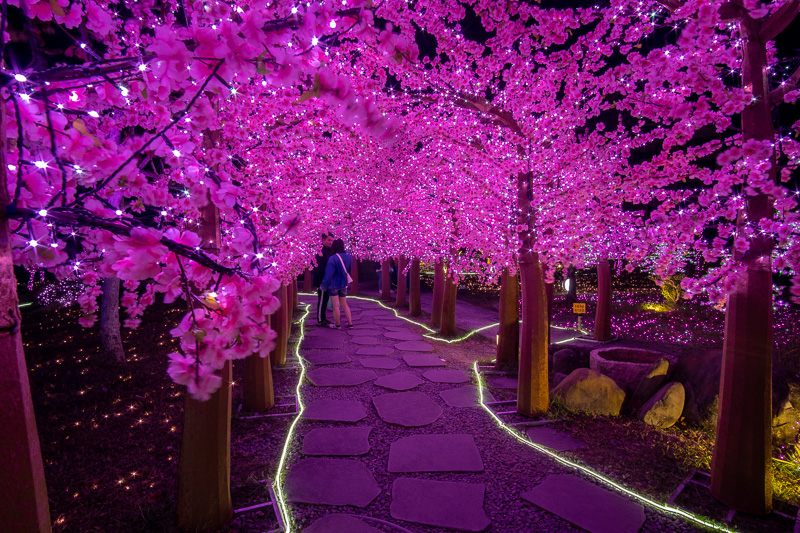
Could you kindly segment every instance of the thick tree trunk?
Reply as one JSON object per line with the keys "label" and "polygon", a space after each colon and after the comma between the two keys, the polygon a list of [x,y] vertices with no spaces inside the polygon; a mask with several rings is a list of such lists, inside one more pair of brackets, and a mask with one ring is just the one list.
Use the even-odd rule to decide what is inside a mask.
{"label": "thick tree trunk", "polygon": [[547,311],[548,327],[548,331],[552,320],[553,297],[554,295],[554,283],[546,283],[545,287],[547,303]]}
{"label": "thick tree trunk", "polygon": [[519,322],[519,282],[516,274],[511,276],[507,267],[502,271],[500,295],[498,339],[496,351],[496,362],[495,367],[499,370],[510,371],[518,369],[520,323]]}
{"label": "thick tree trunk", "polygon": [[547,315],[546,291],[543,272],[537,253],[532,252],[533,240],[532,234],[534,221],[530,215],[530,199],[528,195],[528,175],[520,174],[518,181],[518,223],[527,227],[520,234],[521,245],[518,256],[521,284],[521,327],[518,384],[517,412],[527,416],[542,415],[549,409],[548,358],[549,334]]}
{"label": "thick tree trunk", "polygon": [[407,286],[405,270],[407,259],[401,255],[398,259],[398,276],[395,307],[400,308],[407,306]]}
{"label": "thick tree trunk", "polygon": [[305,271],[303,279],[303,292],[307,293],[311,293],[313,290],[313,270],[310,268]]}
{"label": "thick tree trunk", "polygon": [[[745,256],[737,255],[745,268],[727,302],[724,336],[723,356],[716,437],[711,470],[711,491],[716,498],[735,510],[758,514],[772,512],[771,416],[773,324],[771,254],[774,245],[770,237],[756,235],[750,241],[750,247]],[[744,39],[744,59],[742,67],[742,83],[745,88],[752,88],[753,101],[742,111],[742,137],[745,142],[750,139],[774,141],[775,132],[771,113],[767,75],[766,44],[759,36],[762,23],[745,15],[739,27]],[[748,197],[746,212],[739,213],[739,224],[758,228],[760,221],[773,215],[773,198],[762,194]],[[774,181],[776,169],[774,162],[770,172]]]}
{"label": "thick tree trunk", "polygon": [[610,264],[607,258],[602,258],[598,263],[597,269],[598,275],[598,294],[594,332],[594,340],[601,341],[607,341],[611,339],[611,318],[612,314],[611,303],[612,290]]}
{"label": "thick tree trunk", "polygon": [[458,285],[451,275],[447,275],[445,281],[444,293],[442,306],[441,317],[440,335],[447,337],[455,336],[456,330],[456,305]]}
{"label": "thick tree trunk", "polygon": [[273,382],[269,357],[261,357],[256,354],[253,354],[244,359],[244,373],[242,389],[243,393],[243,403],[246,409],[253,411],[266,411],[272,408],[275,404]]}
{"label": "thick tree trunk", "polygon": [[286,363],[288,336],[288,329],[287,324],[289,317],[287,310],[287,292],[285,284],[281,284],[280,288],[276,292],[275,294],[279,301],[281,306],[271,317],[271,327],[276,332],[277,336],[275,340],[276,345],[274,350],[270,354],[270,359],[273,365],[283,367]]}
{"label": "thick tree trunk", "polygon": [[354,257],[352,257],[350,271],[350,275],[353,281],[350,285],[349,290],[349,294],[355,296],[359,295],[359,285],[358,260]]}
{"label": "thick tree trunk", "polygon": [[432,302],[431,321],[432,327],[440,327],[442,320],[442,312],[444,299],[445,285],[445,280],[444,265],[441,259],[439,257],[434,264],[434,282]]}
{"label": "thick tree trunk", "polygon": [[41,454],[20,330],[21,316],[18,309],[17,283],[13,270],[9,223],[6,217],[6,209],[10,202],[7,185],[6,143],[4,110],[0,109],[0,186],[0,406],[0,426],[2,433],[0,440],[0,506],[0,531],[47,532],[51,530],[48,501]]}
{"label": "thick tree trunk", "polygon": [[100,333],[103,355],[106,358],[118,362],[125,362],[125,355],[122,342],[120,330],[119,310],[120,302],[120,279],[115,277],[105,277],[102,281],[102,293],[100,309]]}
{"label": "thick tree trunk", "polygon": [[410,275],[409,300],[409,316],[414,317],[421,315],[420,281],[420,262],[419,258],[413,258],[411,264],[409,275]]}
{"label": "thick tree trunk", "polygon": [[391,269],[390,264],[388,259],[381,262],[381,294],[380,298],[383,300],[391,300]]}
{"label": "thick tree trunk", "polygon": [[185,405],[185,416],[180,455],[178,478],[178,525],[182,532],[209,532],[219,530],[233,515],[230,493],[230,427],[231,405],[231,362],[227,361],[220,373],[223,385],[206,401],[199,401],[191,398],[187,393]]}
{"label": "thick tree trunk", "polygon": [[291,285],[292,293],[292,312],[295,312],[299,310],[299,298],[298,283],[297,278],[294,278]]}

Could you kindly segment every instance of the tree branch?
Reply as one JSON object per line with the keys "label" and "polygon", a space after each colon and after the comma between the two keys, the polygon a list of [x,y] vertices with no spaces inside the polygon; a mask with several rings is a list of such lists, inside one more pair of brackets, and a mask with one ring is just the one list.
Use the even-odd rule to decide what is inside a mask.
{"label": "tree branch", "polygon": [[800,66],[793,73],[789,79],[785,81],[777,88],[770,91],[769,95],[770,103],[774,105],[777,105],[783,102],[785,94],[795,89],[800,81]]}
{"label": "tree branch", "polygon": [[762,23],[761,29],[758,36],[764,41],[772,40],[780,34],[796,17],[800,12],[800,0],[788,0]]}

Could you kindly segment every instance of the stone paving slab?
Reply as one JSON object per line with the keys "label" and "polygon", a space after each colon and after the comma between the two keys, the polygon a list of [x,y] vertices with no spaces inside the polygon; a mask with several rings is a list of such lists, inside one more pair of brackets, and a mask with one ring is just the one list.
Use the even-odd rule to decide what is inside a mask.
{"label": "stone paving slab", "polygon": [[390,326],[386,325],[388,326],[384,326],[384,329],[391,331],[397,332],[398,331],[408,331],[408,328],[407,328],[403,326],[398,326],[394,325]]}
{"label": "stone paving slab", "polygon": [[441,415],[443,410],[434,400],[424,393],[411,391],[374,396],[372,399],[379,416],[387,423],[409,427],[421,427],[435,422]]}
{"label": "stone paving slab", "polygon": [[354,328],[346,330],[347,334],[348,334],[352,337],[363,336],[374,336],[376,337],[382,333],[379,329],[358,329]]}
{"label": "stone paving slab", "polygon": [[360,520],[350,515],[342,514],[330,514],[318,519],[309,526],[303,530],[303,533],[384,533],[380,530],[372,527]]}
{"label": "stone paving slab", "polygon": [[344,344],[344,337],[341,335],[321,335],[308,338],[304,340],[301,346],[302,349],[341,349]]}
{"label": "stone paving slab", "polygon": [[368,453],[371,447],[368,440],[369,435],[373,428],[368,426],[352,427],[316,428],[304,435],[302,453],[306,455],[362,455]]}
{"label": "stone paving slab", "polygon": [[354,331],[368,329],[375,329],[381,327],[371,323],[355,323],[354,326],[351,331]]}
{"label": "stone paving slab", "polygon": [[390,358],[384,357],[372,357],[368,358],[362,358],[358,360],[361,365],[367,368],[387,369],[390,370],[397,368],[401,364],[398,360]]}
{"label": "stone paving slab", "polygon": [[469,381],[470,379],[463,371],[455,369],[438,369],[436,370],[430,370],[423,373],[423,376],[430,381],[437,383],[464,383]]}
{"label": "stone paving slab", "polygon": [[356,355],[360,355],[383,356],[388,355],[394,352],[394,348],[383,346],[366,346],[358,349],[355,353]]}
{"label": "stone paving slab", "polygon": [[487,386],[492,388],[505,389],[516,389],[518,385],[518,379],[515,377],[509,377],[501,376],[499,377],[494,377],[487,380]]}
{"label": "stone paving slab", "polygon": [[446,363],[436,355],[432,354],[408,353],[402,356],[407,365],[413,367],[441,367],[446,366]]}
{"label": "stone paving slab", "polygon": [[431,434],[429,435],[414,435],[399,439],[391,444],[389,453],[388,466],[388,471],[392,473],[419,472],[479,472],[485,469],[478,449],[472,435],[466,434]]}
{"label": "stone paving slab", "polygon": [[425,382],[415,375],[409,372],[396,372],[385,376],[382,376],[375,381],[374,384],[381,387],[399,391],[409,390]]}
{"label": "stone paving slab", "polygon": [[302,418],[307,420],[320,421],[347,422],[356,422],[366,417],[366,412],[361,402],[345,400],[323,399],[311,402],[307,404],[302,414]]}
{"label": "stone paving slab", "polygon": [[628,499],[571,474],[550,475],[540,484],[533,489],[522,494],[523,499],[536,505],[591,533],[637,533],[645,522],[645,514],[642,506]]}
{"label": "stone paving slab", "polygon": [[329,387],[352,386],[362,384],[377,378],[377,374],[371,370],[361,369],[339,368],[324,367],[308,371],[307,376],[310,381],[315,385],[319,387]]}
{"label": "stone paving slab", "polygon": [[526,433],[532,442],[542,445],[557,451],[565,451],[583,448],[586,444],[582,441],[573,437],[567,433],[546,427],[531,427],[526,429]]}
{"label": "stone paving slab", "polygon": [[404,341],[406,342],[401,342],[394,345],[395,348],[402,351],[419,352],[432,352],[434,349],[434,347],[428,343],[423,341]]}
{"label": "stone paving slab", "polygon": [[355,344],[360,345],[378,345],[379,341],[377,337],[361,336],[351,337],[350,341]]}
{"label": "stone paving slab", "polygon": [[[438,393],[449,406],[461,408],[476,407],[480,407],[478,387],[470,385],[467,386],[445,390]],[[487,390],[484,390],[484,401],[490,402],[495,400],[494,396]]]}
{"label": "stone paving slab", "polygon": [[292,466],[285,479],[287,496],[291,502],[328,505],[352,505],[362,508],[370,504],[381,492],[376,480],[364,464],[357,460],[343,459],[310,458],[299,461]]}
{"label": "stone paving slab", "polygon": [[338,364],[351,362],[352,360],[348,355],[339,352],[325,351],[310,353],[304,352],[303,357],[312,364],[317,365]]}
{"label": "stone paving slab", "polygon": [[485,488],[483,484],[445,482],[422,479],[400,478],[393,482],[390,513],[393,518],[433,526],[471,532],[484,531],[491,523],[483,508]]}
{"label": "stone paving slab", "polygon": [[405,341],[421,341],[424,337],[418,333],[407,330],[404,331],[390,331],[383,334],[386,338]]}

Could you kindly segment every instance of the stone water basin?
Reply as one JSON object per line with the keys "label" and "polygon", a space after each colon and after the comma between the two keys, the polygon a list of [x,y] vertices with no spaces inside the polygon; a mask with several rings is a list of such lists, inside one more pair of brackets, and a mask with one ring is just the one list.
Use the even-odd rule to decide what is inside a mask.
{"label": "stone water basin", "polygon": [[627,392],[635,390],[639,383],[655,362],[662,358],[667,359],[671,367],[677,363],[677,357],[661,352],[637,348],[623,347],[610,347],[591,350],[590,355],[590,368],[611,378],[621,388]]}

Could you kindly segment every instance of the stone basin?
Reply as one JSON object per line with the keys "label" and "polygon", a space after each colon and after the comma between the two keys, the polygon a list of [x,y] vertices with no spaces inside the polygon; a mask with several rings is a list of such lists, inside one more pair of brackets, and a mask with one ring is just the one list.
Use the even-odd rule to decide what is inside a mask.
{"label": "stone basin", "polygon": [[639,383],[651,368],[653,364],[661,358],[667,359],[672,367],[678,360],[673,356],[661,352],[636,348],[624,347],[611,347],[592,350],[590,354],[590,368],[611,378],[619,387],[628,392],[635,390]]}

